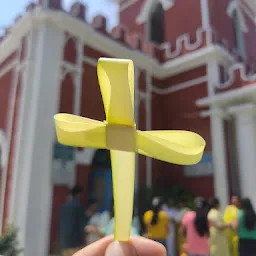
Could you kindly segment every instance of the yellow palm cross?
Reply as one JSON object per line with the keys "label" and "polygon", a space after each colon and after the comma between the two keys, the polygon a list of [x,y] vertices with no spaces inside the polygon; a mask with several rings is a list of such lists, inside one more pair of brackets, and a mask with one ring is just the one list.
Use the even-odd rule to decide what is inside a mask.
{"label": "yellow palm cross", "polygon": [[132,221],[134,188],[135,153],[137,153],[171,163],[186,165],[195,164],[201,160],[205,144],[204,138],[194,133],[187,131],[137,131],[134,119],[134,66],[132,60],[100,58],[97,67],[98,77],[105,110],[106,118],[105,122],[98,121],[69,114],[59,114],[55,115],[55,121],[58,141],[63,144],[76,147],[81,147],[109,149],[111,154],[111,160],[113,176],[113,185],[115,208],[115,239],[121,241],[127,241],[130,236],[130,230]]}

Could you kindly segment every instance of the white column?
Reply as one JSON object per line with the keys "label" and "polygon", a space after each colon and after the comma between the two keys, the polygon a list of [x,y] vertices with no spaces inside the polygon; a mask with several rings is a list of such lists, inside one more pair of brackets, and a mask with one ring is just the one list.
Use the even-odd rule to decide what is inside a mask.
{"label": "white column", "polygon": [[210,28],[210,24],[209,11],[209,7],[208,0],[201,0],[201,14],[202,20],[201,18],[202,22],[202,28],[206,30]]}
{"label": "white column", "polygon": [[239,173],[241,192],[243,197],[249,197],[252,201],[255,208],[256,208],[256,169],[256,131],[255,120],[256,106],[253,104],[245,104],[239,106],[231,107],[229,110],[230,113],[234,115],[236,122],[236,140],[238,153],[239,167]]}
{"label": "white column", "polygon": [[221,202],[222,209],[228,204],[229,200],[228,191],[229,183],[227,173],[227,166],[226,161],[227,157],[226,152],[226,147],[224,130],[223,115],[220,109],[213,109],[211,116],[211,130],[212,152],[213,159],[214,181],[214,187],[215,195]]}
{"label": "white column", "polygon": [[[135,101],[134,105],[135,105],[134,109],[135,113],[134,114],[135,118],[135,122],[137,126],[137,129],[139,129],[139,110],[140,104],[139,87],[139,79],[140,71],[136,66],[135,68],[134,84],[135,88]],[[135,159],[135,192],[137,192],[139,187],[139,154],[136,154]]]}
{"label": "white column", "polygon": [[[152,105],[151,107],[152,101],[151,99],[152,95],[152,77],[148,72],[146,75],[146,97],[145,101],[146,107],[146,130],[148,130],[148,131],[152,129]],[[152,186],[152,158],[148,157],[146,159],[146,184],[148,188],[151,188]]]}
{"label": "white column", "polygon": [[[229,196],[228,191],[229,185],[227,173],[227,159],[225,138],[224,125],[223,120],[224,122],[224,115],[221,109],[217,108],[218,107],[211,106],[209,111],[211,114],[210,118],[211,134],[212,149],[214,177],[214,186],[215,196],[221,201],[221,205],[222,209],[228,204],[229,200]],[[215,93],[215,88],[219,83],[219,71],[218,64],[216,59],[210,59],[207,65],[208,85],[208,96],[212,97]]]}
{"label": "white column", "polygon": [[83,61],[84,55],[83,50],[83,46],[82,42],[78,39],[78,40],[76,43],[77,54],[78,58],[77,63],[75,68],[76,72],[75,77],[75,93],[74,106],[73,110],[75,115],[80,115],[81,102],[82,86],[82,81],[83,65]]}
{"label": "white column", "polygon": [[37,29],[34,29],[30,35],[33,48],[33,53],[27,67],[24,79],[26,86],[23,92],[21,114],[21,129],[18,133],[18,152],[15,167],[17,174],[16,180],[17,184],[14,198],[15,202],[13,210],[13,221],[19,226],[19,239],[24,250],[23,255],[33,255],[44,256],[48,255],[51,214],[52,194],[52,163],[53,145],[55,138],[55,133],[53,116],[58,110],[61,73],[61,62],[63,57],[64,33],[52,25],[47,23],[41,23]]}

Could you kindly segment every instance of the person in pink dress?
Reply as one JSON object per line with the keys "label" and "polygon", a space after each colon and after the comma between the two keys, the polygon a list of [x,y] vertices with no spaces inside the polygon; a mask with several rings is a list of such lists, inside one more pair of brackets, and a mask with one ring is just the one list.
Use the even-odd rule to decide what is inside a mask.
{"label": "person in pink dress", "polygon": [[195,211],[190,211],[186,213],[182,219],[180,230],[180,235],[186,235],[188,256],[210,256],[210,250],[208,241],[209,235],[209,228],[207,214],[208,216],[209,207],[207,201],[203,197],[199,197],[195,199]]}

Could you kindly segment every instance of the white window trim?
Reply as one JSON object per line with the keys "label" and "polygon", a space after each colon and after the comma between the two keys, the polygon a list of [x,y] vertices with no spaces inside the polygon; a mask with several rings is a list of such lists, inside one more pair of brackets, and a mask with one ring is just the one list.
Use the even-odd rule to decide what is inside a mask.
{"label": "white window trim", "polygon": [[0,168],[5,168],[7,165],[7,159],[8,161],[7,152],[7,138],[6,134],[3,129],[0,129],[0,147],[1,151],[0,156]]}
{"label": "white window trim", "polygon": [[142,7],[139,15],[137,16],[136,21],[137,24],[142,24],[146,22],[147,22],[149,16],[154,5],[155,5],[159,2],[161,3],[165,11],[166,10],[167,10],[173,6],[175,2],[175,0],[157,0],[159,1],[153,0],[147,0],[149,1],[145,1],[145,3]]}
{"label": "white window trim", "polygon": [[236,10],[237,11],[240,23],[242,32],[246,33],[248,32],[248,28],[246,23],[245,20],[243,13],[240,8],[239,5],[239,4],[238,0],[232,0],[229,4],[226,11],[227,11],[227,15],[231,18],[233,18],[233,12]]}

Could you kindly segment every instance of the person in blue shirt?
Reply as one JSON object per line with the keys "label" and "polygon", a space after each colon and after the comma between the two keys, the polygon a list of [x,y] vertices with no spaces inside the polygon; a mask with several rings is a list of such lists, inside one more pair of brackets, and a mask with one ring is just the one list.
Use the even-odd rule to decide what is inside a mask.
{"label": "person in blue shirt", "polygon": [[60,214],[60,246],[64,256],[70,256],[81,249],[84,245],[85,238],[85,234],[84,229],[86,225],[87,220],[86,219],[85,210],[81,202],[82,188],[76,185],[70,192],[70,200],[61,207]]}

